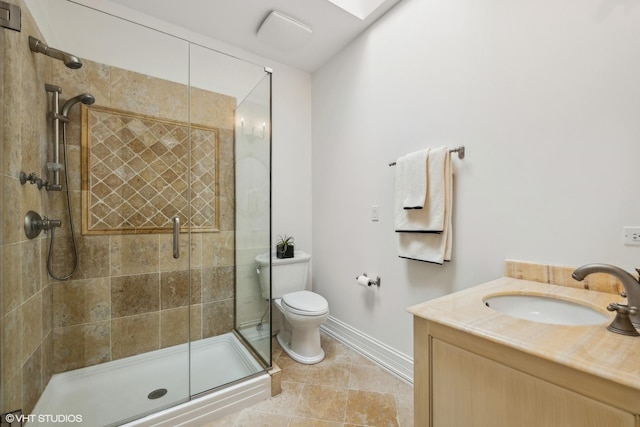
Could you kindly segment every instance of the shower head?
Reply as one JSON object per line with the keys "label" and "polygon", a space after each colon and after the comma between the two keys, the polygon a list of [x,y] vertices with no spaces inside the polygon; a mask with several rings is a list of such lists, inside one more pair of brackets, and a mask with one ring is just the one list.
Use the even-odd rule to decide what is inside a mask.
{"label": "shower head", "polygon": [[86,105],[92,105],[95,101],[95,97],[92,95],[87,93],[83,93],[72,98],[66,101],[62,108],[61,115],[68,118],[68,113],[71,108],[76,104],[81,102]]}
{"label": "shower head", "polygon": [[82,67],[82,64],[79,59],[75,56],[60,50],[50,47],[39,39],[29,36],[29,45],[31,51],[41,53],[56,59],[63,61],[66,66],[72,69],[76,69]]}

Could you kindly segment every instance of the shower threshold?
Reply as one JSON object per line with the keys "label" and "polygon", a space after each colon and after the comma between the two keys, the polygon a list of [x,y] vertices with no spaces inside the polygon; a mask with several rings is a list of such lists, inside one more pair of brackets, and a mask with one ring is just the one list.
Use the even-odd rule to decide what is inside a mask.
{"label": "shower threshold", "polygon": [[[234,395],[246,405],[270,397],[270,380],[262,367],[232,333],[191,342],[191,381],[189,386],[189,344],[183,344],[93,366],[53,375],[50,381],[34,409],[33,415],[45,415],[49,417],[32,417],[29,426],[46,426],[48,419],[64,416],[82,419],[82,425],[101,426],[119,425],[125,422],[148,415],[129,424],[133,426],[172,425],[181,425],[192,417],[211,420],[230,412],[228,408],[241,409],[233,405]],[[241,382],[219,391],[225,395],[218,395],[218,391],[190,401],[189,395],[195,395],[252,376],[244,387]],[[225,405],[215,405],[221,398]],[[213,414],[213,412],[227,409],[223,413]],[[42,418],[46,422],[37,422]]]}

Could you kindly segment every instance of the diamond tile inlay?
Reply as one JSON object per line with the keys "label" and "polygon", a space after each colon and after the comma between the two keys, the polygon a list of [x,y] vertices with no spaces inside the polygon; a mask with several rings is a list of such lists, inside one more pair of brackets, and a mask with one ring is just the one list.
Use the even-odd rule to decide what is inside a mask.
{"label": "diamond tile inlay", "polygon": [[219,146],[217,129],[174,121],[170,121],[108,108],[83,106],[82,165],[82,200],[83,234],[167,233],[172,231],[171,217],[179,215],[182,224],[186,224],[187,216],[191,217],[191,230],[198,232],[219,231],[219,196],[216,192],[218,177]]}

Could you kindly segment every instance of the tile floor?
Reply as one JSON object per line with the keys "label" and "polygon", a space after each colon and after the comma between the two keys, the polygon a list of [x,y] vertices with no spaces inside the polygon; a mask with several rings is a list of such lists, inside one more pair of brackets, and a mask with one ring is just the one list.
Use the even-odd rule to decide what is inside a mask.
{"label": "tile floor", "polygon": [[283,351],[273,338],[273,358],[282,371],[281,377],[282,393],[255,405],[206,425],[208,427],[244,426],[249,427],[267,426],[273,427],[345,427],[366,426],[385,427],[389,426],[406,427],[413,427],[413,387],[391,374],[336,340],[323,333],[321,337],[326,359],[316,365],[303,365],[292,360]]}

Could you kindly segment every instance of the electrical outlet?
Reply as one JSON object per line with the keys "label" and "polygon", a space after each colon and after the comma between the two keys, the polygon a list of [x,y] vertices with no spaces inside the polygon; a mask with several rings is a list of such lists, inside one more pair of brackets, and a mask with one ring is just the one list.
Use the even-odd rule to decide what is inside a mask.
{"label": "electrical outlet", "polygon": [[640,245],[640,227],[623,226],[624,238],[624,245]]}

